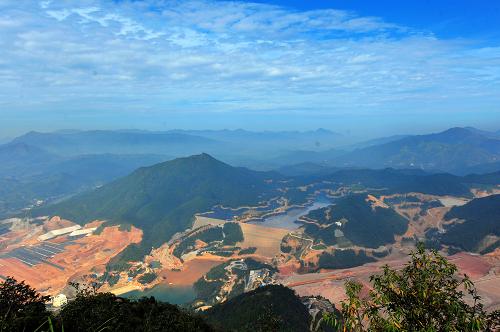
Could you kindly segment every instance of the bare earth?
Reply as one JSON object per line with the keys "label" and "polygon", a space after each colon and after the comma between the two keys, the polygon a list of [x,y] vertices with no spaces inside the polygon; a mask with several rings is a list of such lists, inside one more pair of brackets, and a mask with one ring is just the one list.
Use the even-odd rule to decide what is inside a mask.
{"label": "bare earth", "polygon": [[244,237],[244,241],[236,245],[243,248],[256,247],[256,254],[268,257],[273,257],[280,254],[280,249],[281,241],[285,235],[286,235],[291,231],[286,229],[274,228],[266,227],[252,224],[240,223]]}
{"label": "bare earth", "polygon": [[[281,277],[281,282],[296,291],[298,295],[302,296],[313,295],[320,295],[328,299],[338,306],[345,297],[344,285],[347,280],[354,279],[368,286],[369,276],[379,272],[382,265],[387,264],[396,269],[402,267],[407,259],[392,259],[348,269],[334,270],[327,272],[318,273],[283,275]],[[487,310],[492,310],[500,308],[500,251],[484,256],[474,255],[466,253],[461,253],[448,257],[451,262],[457,265],[461,274],[467,274],[474,282],[485,306]]]}
{"label": "bare earth", "polygon": [[[47,294],[55,294],[60,292],[70,281],[90,273],[93,270],[102,269],[108,263],[109,259],[121,251],[130,244],[140,242],[142,238],[142,231],[136,228],[132,227],[130,231],[121,231],[118,226],[104,228],[101,234],[82,237],[74,240],[72,244],[66,246],[64,251],[47,260],[61,267],[62,269],[43,263],[32,266],[28,266],[15,258],[4,258],[0,259],[0,275],[5,276],[12,276],[19,280],[23,280],[27,283],[41,292]],[[55,243],[67,240],[65,236],[61,236],[51,241]],[[19,244],[21,245],[34,244],[31,238],[26,241]]]}

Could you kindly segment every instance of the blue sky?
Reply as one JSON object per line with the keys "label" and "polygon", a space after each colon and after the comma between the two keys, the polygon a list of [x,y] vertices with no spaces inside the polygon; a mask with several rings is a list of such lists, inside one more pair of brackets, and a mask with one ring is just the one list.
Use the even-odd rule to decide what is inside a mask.
{"label": "blue sky", "polygon": [[367,136],[440,130],[452,126],[472,125],[487,129],[500,129],[500,7],[497,1],[396,1],[390,0],[368,1],[350,0],[314,1],[220,1],[214,0],[166,1],[32,1],[0,0],[0,136],[11,136],[29,130],[51,130],[65,128],[140,128],[144,129],[201,128],[237,128],[273,130],[325,128]]}

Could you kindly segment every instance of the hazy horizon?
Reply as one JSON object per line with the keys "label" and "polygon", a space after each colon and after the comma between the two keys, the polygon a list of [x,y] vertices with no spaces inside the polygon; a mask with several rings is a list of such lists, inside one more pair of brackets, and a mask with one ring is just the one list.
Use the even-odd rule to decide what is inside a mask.
{"label": "hazy horizon", "polygon": [[[442,132],[454,128],[474,128],[480,130],[494,133],[500,131],[498,127],[492,127],[489,129],[472,126],[451,126],[433,130],[423,130],[418,128],[413,131],[405,132],[398,132],[376,135],[354,133],[349,130],[345,131],[319,127],[307,129],[296,129],[292,128],[286,129],[256,129],[234,128],[171,128],[165,129],[143,128],[111,128],[107,127],[101,128],[61,128],[50,130],[34,130],[24,131],[12,136],[0,136],[0,144],[7,143],[13,139],[22,136],[31,132],[50,133],[67,133],[73,131],[114,131],[133,132],[133,131],[154,132],[187,131],[235,131],[242,130],[250,132],[268,132],[272,133],[285,132],[312,132],[322,130],[327,130],[333,133],[339,134],[347,138],[351,138],[348,142],[353,143],[368,140],[393,136],[414,135],[424,135]],[[345,145],[350,143],[344,142]]]}

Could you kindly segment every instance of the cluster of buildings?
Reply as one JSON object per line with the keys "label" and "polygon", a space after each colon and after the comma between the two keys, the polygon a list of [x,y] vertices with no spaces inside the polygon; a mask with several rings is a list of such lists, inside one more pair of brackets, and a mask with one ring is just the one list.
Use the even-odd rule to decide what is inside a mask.
{"label": "cluster of buildings", "polygon": [[245,285],[245,292],[247,292],[257,288],[276,283],[274,277],[273,279],[273,274],[270,270],[266,268],[255,270],[250,270],[249,273],[248,279]]}

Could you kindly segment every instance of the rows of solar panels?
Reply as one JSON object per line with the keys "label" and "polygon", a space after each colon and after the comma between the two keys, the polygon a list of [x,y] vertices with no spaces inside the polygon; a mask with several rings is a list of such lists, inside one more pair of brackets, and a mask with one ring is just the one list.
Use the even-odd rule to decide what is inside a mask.
{"label": "rows of solar panels", "polygon": [[0,258],[14,258],[31,267],[43,263],[55,267],[61,270],[65,269],[61,266],[53,263],[47,260],[53,257],[57,254],[63,252],[66,245],[70,245],[70,242],[66,242],[62,244],[50,242],[43,242],[36,245],[19,247],[13,250],[6,254],[0,255]]}

